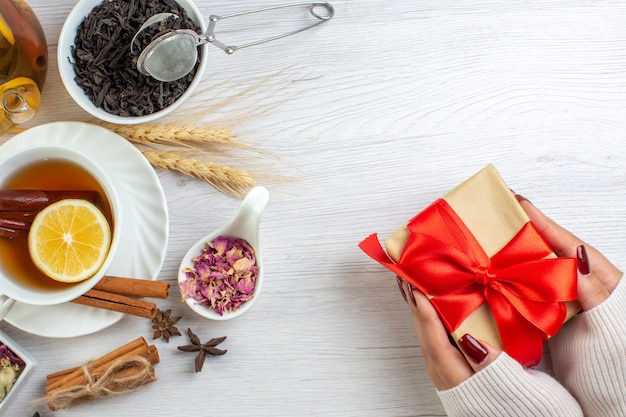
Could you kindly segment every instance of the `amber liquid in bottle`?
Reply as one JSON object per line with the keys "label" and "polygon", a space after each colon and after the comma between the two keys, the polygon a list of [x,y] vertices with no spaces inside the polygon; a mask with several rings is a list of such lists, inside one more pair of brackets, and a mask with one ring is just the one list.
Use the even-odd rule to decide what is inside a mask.
{"label": "amber liquid in bottle", "polygon": [[48,55],[46,39],[42,26],[29,5],[23,0],[0,0],[0,135],[17,123],[21,123],[30,119],[40,106],[40,92],[44,85],[48,67]]}
{"label": "amber liquid in bottle", "polygon": [[[112,226],[111,206],[106,198],[106,194],[95,178],[79,166],[67,160],[48,159],[34,163],[10,176],[3,184],[1,188],[6,190],[15,189],[58,190],[62,183],[62,190],[90,190],[97,191],[103,200],[95,203],[102,211]],[[18,278],[20,282],[26,286],[40,290],[52,290],[62,288],[72,284],[61,283],[46,276],[35,266],[30,257],[27,238],[12,238],[0,237],[0,267],[5,273]],[[33,220],[35,213],[7,213],[3,213],[3,217],[15,217],[29,221]]]}

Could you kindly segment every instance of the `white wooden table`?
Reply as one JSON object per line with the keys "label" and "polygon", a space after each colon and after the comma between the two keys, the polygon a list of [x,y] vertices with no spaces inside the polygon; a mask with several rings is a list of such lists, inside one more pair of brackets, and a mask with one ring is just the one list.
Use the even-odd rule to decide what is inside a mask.
{"label": "white wooden table", "polygon": [[[204,183],[173,173],[158,172],[167,199],[170,225],[169,246],[159,279],[172,282],[172,295],[158,306],[183,316],[178,326],[183,331],[189,326],[204,339],[226,335],[227,355],[208,359],[202,374],[193,373],[193,356],[175,348],[188,342],[186,336],[154,341],[162,358],[156,369],[158,381],[130,395],[76,406],[57,415],[233,416],[442,416],[444,412],[426,373],[407,308],[396,287],[395,277],[358,250],[357,243],[373,231],[387,236],[426,205],[487,164],[494,163],[510,187],[620,264],[626,257],[626,139],[626,4],[622,1],[493,1],[333,0],[337,15],[327,24],[287,39],[227,55],[215,49],[200,89],[177,113],[229,99],[265,77],[265,89],[241,96],[207,116],[233,125],[233,131],[268,153],[250,164],[259,172],[281,175],[281,181],[261,181],[272,193],[260,227],[265,248],[266,281],[260,298],[248,313],[230,322],[207,322],[180,303],[175,279],[181,258],[190,244],[230,219],[241,201],[224,195]],[[153,339],[149,320],[129,316],[96,334],[70,338],[49,338],[28,334],[2,322],[0,328],[38,359],[38,367],[5,415],[15,417],[46,411],[30,402],[43,394],[46,375],[100,355],[139,336]],[[51,63],[41,109],[29,126],[56,121],[88,121],[92,118],[74,103],[60,82],[55,55],[60,28],[76,0],[29,0],[47,32]],[[277,4],[266,0],[225,1],[196,0],[205,17]],[[249,110],[258,116],[235,124]],[[245,163],[234,156],[232,164]]]}

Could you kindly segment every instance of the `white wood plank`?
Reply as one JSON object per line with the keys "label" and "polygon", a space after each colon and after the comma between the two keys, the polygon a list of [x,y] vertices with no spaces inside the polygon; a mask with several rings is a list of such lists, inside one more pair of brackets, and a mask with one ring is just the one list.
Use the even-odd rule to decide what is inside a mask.
{"label": "white wood plank", "polygon": [[[262,295],[249,313],[231,322],[206,322],[178,302],[179,292],[174,284],[169,300],[157,304],[183,316],[179,328],[193,328],[203,338],[227,335],[228,355],[208,360],[201,375],[193,373],[193,357],[175,349],[186,337],[156,342],[163,361],[155,368],[159,380],[134,394],[68,409],[63,416],[138,414],[156,416],[186,415],[273,416],[442,416],[444,412],[425,371],[408,310],[398,292],[394,277],[359,251],[357,243],[374,231],[386,236],[433,200],[491,161],[511,187],[624,267],[626,186],[626,5],[619,1],[411,1],[335,0],[336,17],[313,31],[227,56],[217,49],[211,52],[209,69],[197,94],[177,112],[181,115],[225,100],[253,85],[264,86],[205,117],[233,124],[236,133],[267,153],[247,162],[233,155],[231,163],[255,168],[261,172],[293,178],[289,181],[263,182],[273,192],[261,224],[267,275]],[[150,321],[128,317],[98,334],[69,339],[47,339],[22,332],[3,322],[0,327],[39,360],[37,370],[5,415],[33,415],[32,400],[43,394],[45,375],[96,356],[141,335],[151,339]],[[158,172],[168,199],[171,235],[166,259],[159,279],[175,282],[178,265],[189,244],[228,220],[240,203],[203,183],[175,174]],[[75,0],[30,0],[46,31],[50,49],[51,66],[40,111],[30,126],[58,120],[92,120],[68,96],[56,70],[56,39]],[[202,13],[227,13],[273,4],[260,0],[231,2],[196,0]],[[240,30],[254,31],[256,23],[247,21]],[[249,111],[257,117],[239,121]],[[299,21],[289,15],[285,24]]]}

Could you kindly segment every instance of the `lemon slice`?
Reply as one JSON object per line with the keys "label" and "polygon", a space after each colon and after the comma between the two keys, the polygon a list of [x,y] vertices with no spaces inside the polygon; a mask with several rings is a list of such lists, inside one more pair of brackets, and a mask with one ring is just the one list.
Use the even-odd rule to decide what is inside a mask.
{"label": "lemon slice", "polygon": [[85,200],[75,199],[65,199],[51,204],[37,214],[31,226],[28,238],[29,251],[33,262],[44,274],[57,281],[69,283],[82,281],[94,275],[105,261],[111,242],[111,231],[109,223],[104,215],[95,205]]}
{"label": "lemon slice", "polygon": [[14,34],[6,22],[0,14],[0,35],[2,35],[12,46],[15,42]]}

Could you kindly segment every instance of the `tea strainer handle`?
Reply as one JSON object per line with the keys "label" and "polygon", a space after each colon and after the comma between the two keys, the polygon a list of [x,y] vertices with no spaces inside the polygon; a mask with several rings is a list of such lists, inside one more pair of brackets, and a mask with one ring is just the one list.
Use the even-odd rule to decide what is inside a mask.
{"label": "tea strainer handle", "polygon": [[[269,7],[231,14],[222,16],[212,15],[209,18],[209,25],[205,37],[201,40],[201,44],[206,43],[211,43],[224,51],[228,54],[232,54],[237,50],[251,46],[258,45],[295,34],[311,28],[330,20],[334,15],[334,7],[326,2],[302,2]],[[300,7],[307,6],[311,15],[318,20],[311,24],[289,32],[273,36],[263,39],[236,46],[232,45],[228,45],[216,39],[215,32],[215,27],[220,20],[256,13],[264,12],[279,9],[295,7]]]}

